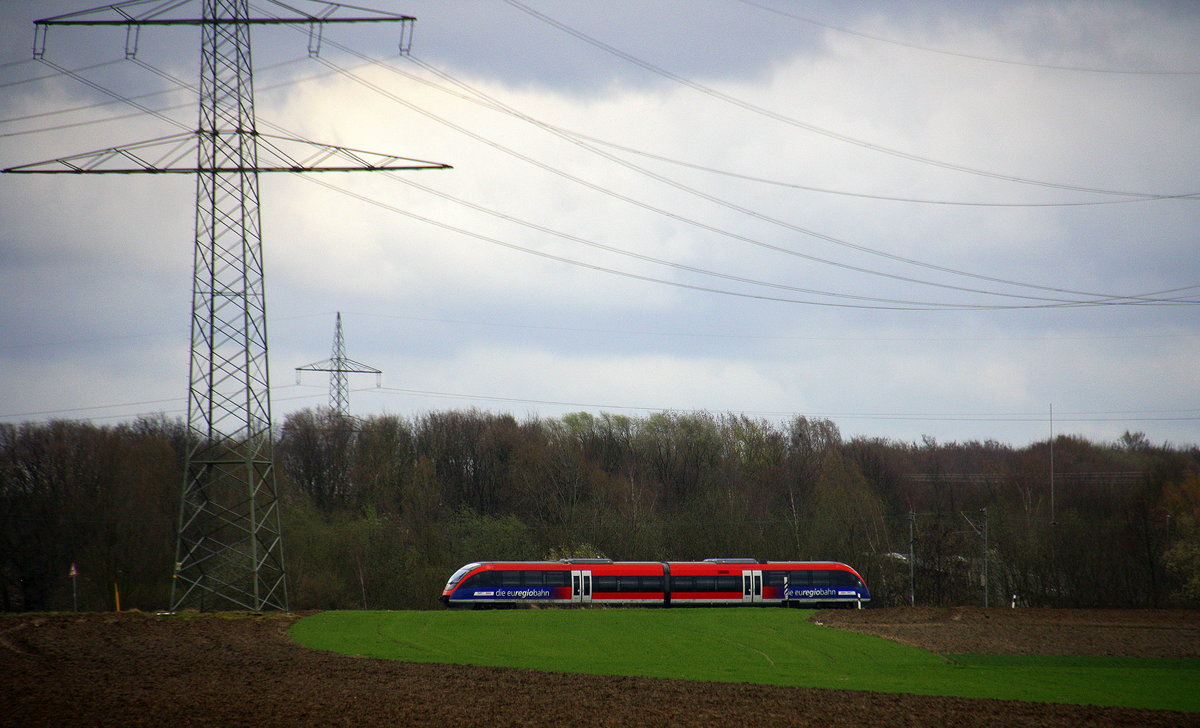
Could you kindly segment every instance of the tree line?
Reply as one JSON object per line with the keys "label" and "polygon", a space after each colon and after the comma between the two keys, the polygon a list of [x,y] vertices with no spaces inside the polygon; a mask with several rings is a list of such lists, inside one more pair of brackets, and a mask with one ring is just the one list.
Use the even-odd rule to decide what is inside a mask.
{"label": "tree line", "polygon": [[[861,571],[878,604],[1104,607],[1200,606],[1200,448],[1152,444],[1138,432],[1106,444],[1066,435],[1020,448],[995,442],[916,443],[861,437],[846,440],[830,420],[797,417],[781,424],[734,414],[670,412],[638,417],[582,413],[527,419],[473,410],[349,419],[320,408],[291,414],[276,433],[275,451],[291,609],[432,608],[448,575],[467,561],[602,556],[624,560],[688,560],[712,557],[845,561]],[[0,610],[112,610],[118,597],[124,609],[161,610],[168,600],[188,428],[180,421],[157,417],[109,426],[70,421],[0,425]]]}

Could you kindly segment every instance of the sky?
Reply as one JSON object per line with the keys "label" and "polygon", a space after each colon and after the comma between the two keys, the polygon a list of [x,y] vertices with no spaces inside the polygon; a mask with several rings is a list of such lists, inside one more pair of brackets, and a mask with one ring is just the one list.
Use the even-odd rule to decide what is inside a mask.
{"label": "sky", "polygon": [[[740,413],[778,423],[800,416],[832,419],[844,434],[910,442],[992,440],[1023,446],[1061,433],[1114,443],[1127,431],[1181,447],[1200,443],[1200,138],[1200,4],[1171,2],[821,3],[802,0],[524,0],[359,2],[416,17],[410,55],[399,54],[396,24],[330,25],[316,57],[309,57],[307,31],[285,26],[254,27],[255,104],[260,131],[448,164],[454,169],[395,173],[263,174],[261,200],[274,420],[330,402],[328,376],[295,368],[330,357],[337,311],[342,314],[347,357],[383,372],[350,376],[352,414],[404,416],[469,407],[527,419],[583,411],[641,416],[658,411]],[[78,418],[108,425],[158,413],[182,418],[186,404],[195,181],[187,175],[28,175],[0,174],[0,423]],[[0,5],[0,169],[194,130],[200,35],[195,27],[144,27],[134,59],[126,59],[123,28],[52,27],[42,61],[32,60],[33,20],[101,5],[83,0],[4,0]]]}

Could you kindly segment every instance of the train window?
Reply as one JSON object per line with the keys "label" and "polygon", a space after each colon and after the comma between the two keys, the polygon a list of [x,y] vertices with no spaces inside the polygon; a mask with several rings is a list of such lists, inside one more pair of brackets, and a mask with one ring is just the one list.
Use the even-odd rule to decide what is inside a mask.
{"label": "train window", "polygon": [[671,585],[673,591],[695,591],[695,577],[689,576],[672,576]]}
{"label": "train window", "polygon": [[764,578],[767,586],[776,587],[783,587],[787,573],[783,571],[764,571]]}
{"label": "train window", "polygon": [[711,576],[698,576],[694,578],[696,582],[695,591],[700,592],[711,592],[715,591],[715,577]]}
{"label": "train window", "polygon": [[569,582],[569,572],[562,570],[548,571],[544,572],[544,585],[548,587],[568,586]]}
{"label": "train window", "polygon": [[859,580],[851,573],[847,571],[839,571],[829,571],[829,580],[831,585],[838,586],[858,586]]}
{"label": "train window", "polygon": [[617,576],[607,575],[594,575],[593,579],[595,591],[602,592],[613,592],[618,590]]}
{"label": "train window", "polygon": [[642,590],[650,592],[661,592],[664,588],[664,578],[659,575],[655,575],[651,576],[642,576],[641,583]]}
{"label": "train window", "polygon": [[476,574],[470,577],[462,586],[466,588],[491,587],[499,585],[498,572],[492,571],[484,571]]}
{"label": "train window", "polygon": [[735,592],[740,590],[741,584],[741,577],[731,575],[729,576],[720,576],[716,577],[716,591],[723,592]]}
{"label": "train window", "polygon": [[528,570],[521,572],[521,582],[522,586],[543,586],[543,571]]}
{"label": "train window", "polygon": [[812,582],[811,582],[813,586],[828,586],[832,585],[831,572],[827,570],[815,570],[811,572]]}
{"label": "train window", "polygon": [[808,571],[793,571],[789,573],[789,586],[795,587],[800,586],[807,586],[812,583],[811,578],[812,572]]}
{"label": "train window", "polygon": [[521,572],[505,570],[500,572],[501,578],[500,586],[521,586]]}
{"label": "train window", "polygon": [[626,575],[618,577],[618,591],[625,592],[636,592],[640,591],[640,582],[639,577]]}

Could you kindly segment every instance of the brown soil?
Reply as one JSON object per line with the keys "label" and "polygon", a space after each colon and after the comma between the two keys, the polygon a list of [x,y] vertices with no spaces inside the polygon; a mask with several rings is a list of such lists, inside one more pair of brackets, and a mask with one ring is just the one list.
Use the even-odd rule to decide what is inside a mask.
{"label": "brown soil", "polygon": [[[488,726],[893,726],[1200,726],[1200,714],[666,680],[559,674],[522,670],[400,663],[314,652],[295,645],[285,634],[293,615],[258,616],[207,615],[165,618],[130,613],[45,616],[0,616],[0,726]],[[1059,653],[1143,655],[1142,647],[1152,641],[1154,654],[1172,641],[1190,644],[1171,654],[1196,655],[1196,613],[1156,612],[1045,612],[1038,610],[868,610],[818,614],[817,621],[883,634],[946,652],[1028,651],[1034,643],[1044,655],[1047,634]],[[1162,639],[1132,639],[1127,634],[1160,635]],[[1030,635],[1022,635],[1023,620],[1029,620]]]}
{"label": "brown soil", "polygon": [[819,613],[813,620],[828,626],[879,636],[940,654],[982,653],[1028,655],[1163,657],[1200,658],[1200,610],[1110,610],[988,609],[973,607],[935,608],[916,607],[855,610],[831,610]]}

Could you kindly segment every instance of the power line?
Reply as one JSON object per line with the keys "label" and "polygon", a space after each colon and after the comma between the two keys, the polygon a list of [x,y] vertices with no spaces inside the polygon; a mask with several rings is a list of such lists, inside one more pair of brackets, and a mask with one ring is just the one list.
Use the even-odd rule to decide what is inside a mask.
{"label": "power line", "polygon": [[[177,405],[169,409],[157,410],[149,412],[124,413],[78,418],[71,418],[92,421],[135,417],[147,414],[186,414],[186,398],[171,398],[78,407],[16,413],[0,413],[0,418],[36,417],[119,408],[144,406],[158,404],[172,404]],[[277,397],[275,392],[295,388],[301,385],[292,384],[273,386],[270,389],[273,402],[295,401],[305,399],[315,399],[325,395],[317,394],[309,394],[286,397]]]}
{"label": "power line", "polygon": [[667,70],[608,44],[515,0],[503,0],[509,5],[532,17],[599,49],[669,80],[714,98],[764,117],[839,141],[887,155],[949,170],[1021,184],[1107,195],[1135,197],[1154,196],[1158,194],[1107,189],[1067,184],[1000,173],[944,161],[878,144],[810,124],[719,91]]}
{"label": "power line", "polygon": [[[711,232],[772,251],[852,271],[900,281],[978,294],[1053,302],[1046,306],[998,306],[893,300],[824,292],[817,294],[896,303],[905,309],[962,308],[974,310],[997,308],[1028,308],[1088,305],[1108,305],[1127,302],[1166,303],[1192,302],[1167,299],[1159,300],[1140,295],[1123,296],[1091,293],[1016,282],[957,271],[888,254],[820,233],[761,216],[796,231],[824,240],[912,264],[947,272],[1006,284],[1074,295],[1094,296],[1097,300],[1083,301],[999,292],[922,280],[834,261],[780,246],[701,222],[689,217],[663,209],[583,179],[484,137],[399,97],[371,82],[345,70],[325,59],[319,61],[371,90],[480,142],[551,173],[638,207]],[[770,297],[759,297],[768,300],[800,301]],[[404,183],[428,189],[410,181]],[[669,181],[671,185],[693,190]],[[442,225],[449,229],[462,230],[456,227]],[[528,252],[527,248],[509,245]],[[742,208],[741,212],[755,214]]]}
{"label": "power line", "polygon": [[[803,416],[810,418],[842,420],[945,422],[1046,422],[1046,415],[1040,412],[988,413],[948,412],[807,412],[783,410],[728,410],[733,414],[779,418]],[[392,387],[364,387],[348,390],[354,392],[372,392],[451,399],[584,408],[596,410],[627,410],[657,412],[708,411],[700,409],[657,405],[600,403],[576,400],[562,400]],[[1054,421],[1079,423],[1102,422],[1163,422],[1200,420],[1200,408],[1172,409],[1073,411],[1056,413]],[[164,412],[184,413],[180,398],[160,399],[18,413],[0,413],[0,418],[31,417],[171,403],[182,406]],[[273,401],[294,401],[319,398],[327,395],[321,393],[283,397],[275,396],[278,391],[293,389],[316,389],[316,385],[291,384],[271,387]],[[108,415],[89,419],[112,419],[131,415]]]}
{"label": "power line", "polygon": [[1199,75],[1200,71],[1160,70],[1150,69],[1122,69],[1061,65],[1023,61],[985,56],[935,48],[897,40],[837,26],[775,8],[750,0],[738,0],[744,4],[778,15],[837,32],[861,38],[925,52],[973,60],[1014,66],[1098,74],[1168,76],[1184,76]]}
{"label": "power line", "polygon": [[1064,202],[995,202],[916,198],[865,193],[846,190],[826,188],[767,178],[711,167],[633,148],[558,127],[553,128],[584,140],[643,157],[709,173],[737,179],[780,187],[840,196],[884,201],[947,206],[1013,208],[1044,208],[1101,206],[1172,200],[1191,200],[1200,199],[1200,193],[1188,193],[1150,196],[1125,199]]}
{"label": "power line", "polygon": [[41,56],[38,61],[56,70],[61,74],[67,76],[88,87],[107,95],[116,100],[130,105],[147,115],[157,118],[185,131],[193,131],[192,126],[171,118],[160,112],[142,104],[135,100],[108,89],[102,85],[86,78],[79,73],[65,68]]}
{"label": "power line", "polygon": [[[1121,296],[1094,293],[1026,283],[963,271],[885,252],[783,221],[732,203],[619,159],[560,133],[482,93],[465,85],[422,61],[413,57],[415,63],[477,94],[507,113],[544,129],[608,160],[680,190],[754,218],[831,243],[891,260],[932,270],[991,282],[1065,294],[1088,296],[1111,300],[1136,299],[1141,296]],[[1054,300],[1022,295],[1001,293],[918,280],[839,263],[758,242],[754,244],[801,257],[806,259],[852,270],[921,284],[990,295],[1006,296],[1036,300]]]}
{"label": "power line", "polygon": [[[636,280],[690,290],[762,301],[831,307],[874,310],[917,311],[958,310],[1004,310],[1057,308],[1102,305],[1133,305],[1133,302],[1053,304],[1003,305],[960,304],[896,301],[897,305],[880,305],[890,299],[829,292],[813,291],[814,295],[819,295],[858,300],[864,303],[845,303],[800,299],[715,288],[654,277],[599,265],[536,250],[415,213],[313,177],[304,177],[306,181],[383,209],[462,235],[527,254],[587,269]],[[880,303],[870,304],[865,301],[875,301]]]}
{"label": "power line", "polygon": [[[439,194],[446,198],[457,202],[461,204],[471,205],[475,209],[491,214],[500,216],[518,223],[536,227],[544,231],[563,236],[567,235],[566,234],[539,226],[535,226],[531,223],[516,218],[492,211],[456,198],[452,198],[426,187],[405,181],[408,184],[412,184],[433,194]],[[760,281],[732,276],[712,271],[706,271],[692,267],[689,268],[694,272],[698,272],[709,275],[715,275],[738,280],[756,285],[762,285],[816,293],[818,295],[846,295],[819,291],[813,291],[810,289],[800,289],[797,287],[783,286],[779,284],[772,284]],[[621,251],[610,246],[601,246],[613,252],[640,257],[645,260],[651,260],[654,262],[665,265],[680,266],[669,261],[665,261],[653,259],[626,251]],[[146,64],[142,63],[143,66],[182,86],[187,86],[172,77]],[[1035,297],[1021,296],[1016,296],[1012,294],[984,291],[977,289],[964,289],[973,292],[980,292],[992,295],[1003,295],[1030,299]],[[1193,301],[1182,299],[1174,299],[1160,302],[1185,303],[1192,303]],[[906,303],[907,304],[912,303],[925,304],[925,302],[900,301],[896,299],[892,299],[884,302]],[[586,241],[574,236],[567,236],[567,237],[586,244],[598,245],[591,241]],[[1089,304],[1095,302],[1086,302],[1064,301],[1060,299],[1051,299],[1067,303],[1080,303]],[[933,306],[956,306],[956,304],[946,304],[939,303],[935,304],[926,304]],[[338,72],[345,72],[345,69],[337,68]],[[105,92],[119,96],[111,92]],[[526,249],[521,249],[527,252],[530,252]],[[903,280],[913,280],[905,278]]]}
{"label": "power line", "polygon": [[967,341],[990,342],[1034,341],[1038,342],[1053,341],[1130,340],[1194,338],[1200,335],[1196,333],[1156,335],[1152,334],[1088,336],[1027,337],[937,337],[921,336],[917,337],[801,336],[785,336],[714,332],[693,332],[658,330],[614,329],[556,326],[428,317],[362,312],[355,312],[355,316],[364,316],[426,322],[536,330],[560,331],[576,333],[686,337],[788,341],[869,342],[959,342]]}
{"label": "power line", "polygon": [[[50,67],[57,69],[55,73],[2,83],[0,83],[0,88],[9,88],[30,83],[40,82],[65,75],[70,75],[71,71],[66,71],[53,66]],[[73,72],[83,72],[111,66],[124,62],[125,58],[121,58],[94,64],[77,69]],[[27,59],[10,65],[18,65],[28,63],[33,63],[34,59]]]}
{"label": "power line", "polygon": [[[0,124],[12,123],[92,110],[119,103],[127,103],[131,100],[140,100],[178,93],[179,88],[168,88],[154,91],[77,106],[0,119]],[[270,85],[256,84],[256,93],[297,84],[325,76],[331,74],[319,74],[311,76],[296,78]],[[292,59],[256,69],[256,75],[308,59],[304,57]],[[105,123],[130,118],[128,114],[81,122],[77,125]],[[190,101],[156,109],[161,112],[189,108],[194,105]],[[42,78],[47,78],[64,76],[73,78],[75,73],[82,73],[89,68],[70,69],[65,73],[57,73]],[[12,136],[24,134],[40,133],[62,127],[50,127],[6,134],[0,136]],[[138,58],[127,59],[127,61],[144,68],[153,69]]]}
{"label": "power line", "polygon": [[[591,188],[659,213],[746,242],[810,260],[872,275],[877,275],[902,281],[980,294],[1043,301],[1071,306],[1078,305],[1091,305],[1127,302],[1137,302],[1144,299],[1154,303],[1193,303],[1186,299],[1148,299],[1152,295],[1174,292],[1168,291],[1142,296],[1120,296],[1089,293],[1029,284],[964,272],[885,253],[809,230],[767,217],[724,201],[649,172],[639,167],[631,165],[586,145],[582,146],[616,162],[683,190],[698,194],[709,200],[732,207],[737,210],[809,235],[862,251],[884,256],[902,262],[931,268],[939,271],[978,278],[1006,284],[1077,295],[1087,295],[1101,297],[1096,301],[1079,301],[1072,299],[1057,299],[979,289],[921,280],[841,263],[821,258],[767,243],[701,223],[697,221],[650,206],[628,197],[577,178],[556,168],[542,164],[527,156],[479,136],[430,113],[422,110],[352,73],[327,61],[320,61],[335,71],[361,83],[377,93],[416,110],[477,140],[490,145],[549,171],[552,171]],[[963,308],[977,309],[994,307],[950,303],[917,301],[852,295],[770,283],[674,263],[615,248],[550,229],[470,203],[407,180],[400,180],[405,183],[474,209],[568,239],[621,254],[706,275],[711,275],[731,280],[778,289],[791,290],[819,295],[839,297],[890,304],[889,308],[901,307],[908,308],[917,307],[925,309],[948,308]],[[177,125],[182,125],[154,112],[131,100],[62,68],[62,71],[68,75],[119,100],[123,100],[140,109],[146,111]],[[473,89],[467,88],[474,93],[488,100],[491,104],[503,111],[540,126],[539,122],[505,106],[499,102]],[[195,88],[143,61],[134,61],[144,68],[184,88]],[[417,61],[423,67],[446,78],[452,82],[465,87],[462,83],[427,64]],[[791,300],[772,297],[765,297],[769,300]],[[335,43],[333,44],[350,52],[355,52]],[[1011,306],[996,306],[994,308],[1014,308]],[[528,249],[517,246],[521,251],[530,252]],[[390,69],[389,65],[378,64]],[[702,287],[703,290],[715,290]],[[613,272],[610,268],[605,271]]]}
{"label": "power line", "polygon": [[[490,214],[552,234],[581,243],[631,257],[705,275],[709,275],[744,283],[772,288],[797,291],[810,294],[884,303],[894,303],[898,306],[917,305],[933,309],[940,308],[970,308],[970,305],[929,302],[913,302],[896,299],[889,299],[823,291],[761,281],[708,270],[693,266],[688,266],[620,249],[602,244],[521,220],[445,194],[428,187],[405,180],[389,173],[384,174],[401,182],[485,213]],[[476,234],[459,227],[451,225],[409,212],[366,196],[357,194],[333,184],[309,179],[309,181],[391,211],[409,216],[422,221],[442,227],[446,229],[524,252],[606,272],[649,281],[692,288],[712,292],[722,292],[717,289],[693,286],[655,278],[633,274],[590,264],[568,258],[541,253],[525,247],[503,242],[496,238]],[[479,140],[505,150],[525,160],[564,175],[571,179],[599,190],[605,189],[574,177],[562,171],[537,162],[526,156],[505,147],[500,147],[496,144],[452,124],[457,129]],[[162,71],[142,62],[141,65],[150,69],[159,75],[184,87],[189,85]],[[418,111],[418,108],[378,88],[378,91]],[[750,297],[793,302],[803,302],[792,299],[755,296]],[[342,73],[349,72],[322,59],[321,62]],[[352,78],[377,90],[374,85],[350,73]],[[607,191],[627,201],[646,206],[618,193]],[[993,294],[1004,295],[1028,300],[1034,297],[1011,294]],[[805,258],[812,257],[792,251],[795,254]],[[263,122],[266,125],[279,128],[279,126]],[[1059,299],[1040,299],[1059,302]],[[735,293],[731,292],[731,295],[751,295]],[[429,116],[429,112],[422,112]],[[447,124],[451,122],[441,120]],[[778,248],[782,251],[787,249]]]}
{"label": "power line", "polygon": [[[770,250],[853,271],[908,282],[966,292],[1022,299],[1047,301],[1071,305],[1080,304],[1089,305],[1143,300],[1150,301],[1161,293],[1122,295],[1094,293],[1026,283],[962,271],[884,252],[779,220],[728,202],[626,162],[573,139],[565,139],[613,162],[681,190],[742,213],[818,239],[899,262],[947,273],[1009,285],[1071,295],[1089,296],[1100,300],[1088,301],[1050,298],[993,291],[922,280],[838,262],[786,248],[703,223],[689,217],[673,213],[579,178],[556,167],[542,163],[524,154],[479,135],[415,105],[373,83],[322,58],[321,62],[380,95],[498,150],[589,188],[642,208],[723,236]],[[476,94],[503,112],[540,127],[541,123],[462,83],[445,73],[413,57],[414,62],[432,72]],[[907,301],[903,303],[923,306],[943,306],[952,304]],[[361,58],[366,57],[339,44],[333,43],[337,47]],[[550,128],[542,127],[556,136],[565,136]],[[380,64],[383,69],[397,70],[387,64]],[[415,182],[404,182],[431,191]],[[447,197],[444,193],[434,192],[440,196]]]}
{"label": "power line", "polygon": [[[811,418],[961,422],[1044,422],[1046,418],[1041,413],[998,414],[930,413],[874,413],[816,412],[753,410],[735,410],[736,414],[773,417],[793,417],[802,416]],[[685,408],[656,405],[635,405],[540,399],[389,387],[379,387],[363,391],[388,392],[413,396],[426,396],[444,398],[574,407],[602,410],[632,410],[658,412],[674,412],[689,411]],[[1056,417],[1056,421],[1085,422],[1200,421],[1200,409],[1182,410],[1152,410],[1148,412],[1162,415],[1151,417],[1086,416],[1091,413],[1081,413],[1072,418],[1061,419]]]}
{"label": "power line", "polygon": [[[1013,208],[1042,208],[1102,206],[1164,200],[1197,199],[1200,193],[1185,193],[1165,195],[1150,195],[1128,199],[1055,202],[1002,202],[931,199],[875,194],[828,188],[762,177],[713,167],[639,149],[572,130],[537,119],[537,125],[581,140],[650,159],[726,177],[791,189],[856,198],[907,203],[947,206]],[[509,114],[507,107],[483,100],[483,94],[474,88],[471,93],[459,93],[416,75],[382,63],[376,59],[367,59],[363,65],[377,65],[463,100]],[[0,133],[0,138],[56,131],[133,118],[139,114],[125,114],[21,131]],[[95,109],[122,102],[116,99],[97,103],[0,119],[0,125]],[[335,75],[336,71],[311,74],[268,85],[257,84],[257,92],[288,87]],[[279,67],[304,61],[308,58],[296,58],[256,69],[260,74]],[[127,97],[137,100],[173,93],[173,88]],[[188,103],[158,108],[159,112],[190,108]],[[445,72],[421,62],[422,66],[446,76]],[[69,74],[54,73],[41,79],[54,78]],[[326,41],[330,45],[349,50],[336,42]],[[77,74],[89,68],[71,69]],[[136,64],[146,66],[144,62],[134,59]],[[462,82],[455,79],[454,83],[466,86]]]}
{"label": "power line", "polygon": [[[485,100],[488,106],[543,128],[610,160],[682,190],[744,213],[823,240],[904,263],[925,267],[942,272],[1011,285],[1067,294],[1094,297],[1102,300],[1081,302],[1070,299],[1054,299],[956,286],[920,280],[840,263],[775,246],[703,224],[690,218],[652,207],[605,188],[586,182],[557,168],[542,164],[529,157],[465,129],[414,105],[344,69],[322,58],[322,63],[379,94],[492,147],[583,185],[630,203],[725,236],[810,260],[859,272],[937,287],[1029,300],[1041,300],[1074,305],[1080,303],[1087,305],[1143,300],[1156,303],[1194,303],[1186,298],[1158,299],[1151,298],[1193,288],[1188,287],[1145,294],[1121,295],[1092,293],[1025,283],[975,274],[887,253],[774,219],[732,204],[625,162],[565,136],[540,122],[511,108],[441,71],[414,58],[414,62]],[[432,190],[407,180],[406,183],[478,210],[524,224],[528,223]],[[329,42],[335,47],[387,70],[413,78],[392,66],[381,63],[336,42]],[[929,305],[942,306],[947,304],[936,303]]]}
{"label": "power line", "polygon": [[[1197,333],[1058,336],[788,336],[782,335],[648,329],[628,329],[566,326],[492,321],[354,311],[349,313],[357,316],[420,322],[525,330],[629,336],[724,339],[737,340],[826,342],[833,343],[909,343],[993,342],[997,343],[1027,341],[1036,342],[1133,341],[1188,339],[1199,337]],[[168,337],[186,333],[186,329],[180,329],[50,341],[0,344],[0,351],[31,349],[139,339]],[[270,318],[269,323],[306,318],[323,317],[335,312],[326,311],[314,313]]]}
{"label": "power line", "polygon": [[[32,59],[28,58],[23,59],[1,63],[0,64],[0,70],[11,68],[32,63]],[[7,84],[0,85],[1,88],[7,85]]]}
{"label": "power line", "polygon": [[[990,202],[931,199],[874,194],[819,187],[767,178],[716,168],[663,155],[592,136],[538,119],[513,109],[444,71],[410,55],[408,60],[468,91],[458,92],[440,85],[420,76],[372,59],[368,62],[459,99],[527,121],[543,128],[584,141],[605,146],[620,151],[704,172],[768,185],[834,195],[885,201],[950,206],[1016,208],[1103,206],[1151,201],[1200,198],[1200,193],[1185,193],[1165,195],[1149,195],[1127,199],[1112,199],[1070,202]],[[342,45],[330,44],[361,58],[365,57]]]}

